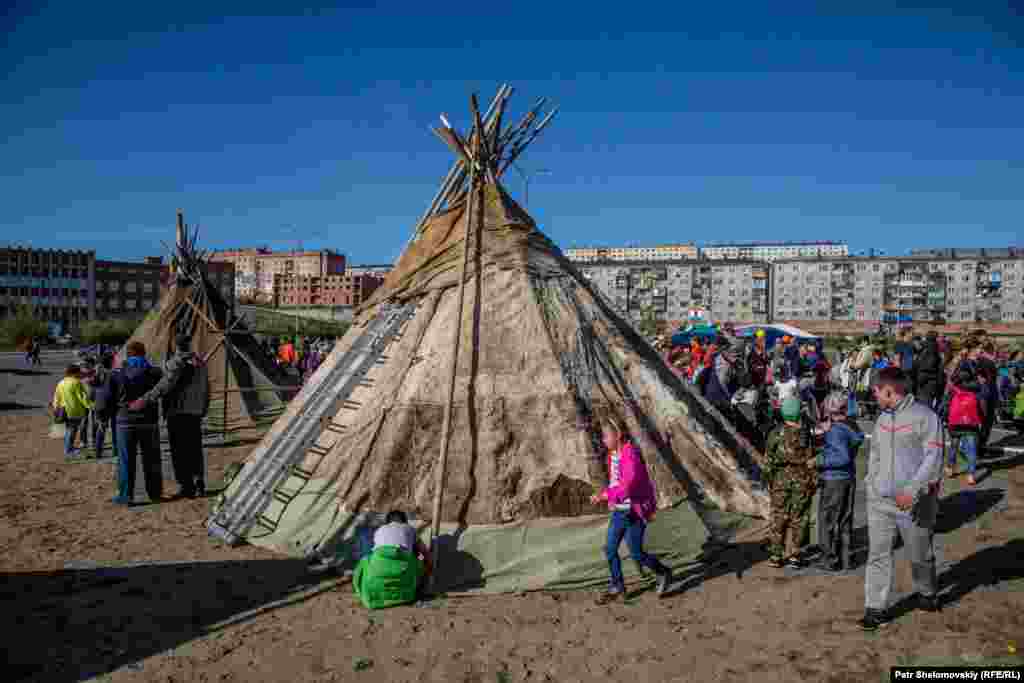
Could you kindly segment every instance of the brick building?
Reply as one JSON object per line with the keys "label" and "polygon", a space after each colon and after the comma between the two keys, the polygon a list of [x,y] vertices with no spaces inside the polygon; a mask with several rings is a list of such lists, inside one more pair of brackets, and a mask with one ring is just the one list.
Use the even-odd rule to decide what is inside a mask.
{"label": "brick building", "polygon": [[373,273],[315,276],[291,276],[276,274],[274,279],[273,300],[275,306],[300,306],[325,305],[358,306],[367,299],[384,282],[384,277]]}
{"label": "brick building", "polygon": [[269,301],[274,297],[274,282],[276,276],[293,277],[331,276],[343,274],[346,269],[346,257],[330,250],[274,252],[264,248],[216,251],[209,257],[210,262],[233,263],[235,268],[235,297]]}

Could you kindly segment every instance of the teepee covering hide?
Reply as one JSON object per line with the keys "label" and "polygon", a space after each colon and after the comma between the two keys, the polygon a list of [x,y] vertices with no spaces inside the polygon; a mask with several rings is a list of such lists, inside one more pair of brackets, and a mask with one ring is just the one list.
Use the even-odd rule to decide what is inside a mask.
{"label": "teepee covering hide", "polygon": [[[660,511],[651,538],[663,537],[665,552],[693,552],[704,540],[704,526],[719,527],[736,520],[710,508],[764,518],[769,500],[758,482],[757,455],[705,401],[681,382],[630,325],[621,319],[502,188],[498,179],[508,153],[490,115],[465,140],[450,132],[468,150],[460,165],[474,164],[462,187],[455,186],[425,220],[383,284],[359,311],[351,328],[255,450],[230,485],[209,522],[211,533],[231,542],[244,540],[296,555],[318,554],[342,544],[363,519],[395,508],[453,531],[453,548],[479,570],[448,582],[500,590],[578,585],[607,576],[598,538],[606,522],[606,508],[590,504],[589,497],[608,483],[598,424],[611,416],[627,426],[655,481]],[[438,461],[444,448],[446,417],[449,424],[446,467]],[[496,110],[505,108],[500,91]]]}

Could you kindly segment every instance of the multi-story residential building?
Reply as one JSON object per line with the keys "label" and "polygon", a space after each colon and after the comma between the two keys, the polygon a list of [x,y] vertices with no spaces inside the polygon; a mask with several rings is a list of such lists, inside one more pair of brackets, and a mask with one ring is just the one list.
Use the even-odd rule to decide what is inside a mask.
{"label": "multi-story residential building", "polygon": [[565,256],[571,261],[585,263],[598,263],[608,261],[672,261],[698,258],[698,249],[694,243],[678,243],[648,246],[616,246],[608,247],[590,246],[569,248],[564,251]]}
{"label": "multi-story residential building", "polygon": [[328,305],[357,306],[364,302],[384,282],[384,276],[372,273],[317,276],[292,276],[275,274],[273,302],[275,306],[314,305]]}
{"label": "multi-story residential building", "polygon": [[61,324],[65,329],[76,329],[84,322],[95,317],[94,283],[96,259],[94,251],[35,249],[27,247],[0,248],[0,317],[11,315],[20,307],[28,306],[39,319]]}
{"label": "multi-story residential building", "polygon": [[166,282],[165,268],[160,257],[149,257],[142,262],[103,260],[96,260],[96,317],[100,319],[140,317],[157,306],[161,292],[161,285]]}
{"label": "multi-story residential building", "polygon": [[781,259],[828,257],[839,257],[848,255],[848,245],[841,242],[822,241],[818,242],[762,242],[740,243],[713,243],[700,248],[700,258],[715,260],[724,259],[758,260],[770,262]]}
{"label": "multi-story residential building", "polygon": [[653,311],[655,318],[675,324],[687,319],[690,309],[704,309],[713,319],[725,321],[755,322],[768,320],[770,267],[762,262],[738,261],[707,262],[688,260],[669,261],[609,261],[580,263],[578,268],[620,313],[635,322],[640,320],[646,309]]}
{"label": "multi-story residential building", "polygon": [[972,257],[967,250],[957,250],[956,254],[940,258],[924,257],[852,257],[837,259],[785,260],[772,264],[772,316],[774,320],[805,321],[861,321],[867,323],[906,324],[921,322],[937,324],[986,322],[1012,323],[1024,321],[1024,255],[983,258],[978,254]]}
{"label": "multi-story residential building", "polygon": [[275,252],[262,248],[230,250],[214,252],[210,257],[210,262],[232,262],[235,266],[235,296],[246,297],[269,300],[273,297],[275,276],[319,276],[338,275],[344,273],[346,268],[346,257],[330,250]]}

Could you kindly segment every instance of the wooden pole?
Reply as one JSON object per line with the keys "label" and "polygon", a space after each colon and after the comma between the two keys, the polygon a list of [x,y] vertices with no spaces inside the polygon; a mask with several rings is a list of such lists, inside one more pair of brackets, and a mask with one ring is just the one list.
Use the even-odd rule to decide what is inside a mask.
{"label": "wooden pole", "polygon": [[[460,275],[457,310],[457,319],[453,328],[452,357],[447,399],[444,411],[440,452],[437,469],[431,528],[431,541],[432,551],[436,550],[436,543],[440,528],[444,486],[446,478],[447,459],[450,440],[450,432],[456,384],[459,352],[462,334],[462,323],[465,294],[466,274],[470,252],[469,246],[474,219],[475,191],[474,185],[477,181],[475,163],[470,163],[469,182],[470,194],[467,202],[466,225],[464,233],[464,242],[463,259],[460,269]],[[436,580],[440,559],[436,552],[432,552],[433,568],[432,583]],[[475,150],[479,151],[479,143]]]}
{"label": "wooden pole", "polygon": [[228,394],[228,381],[230,370],[230,363],[231,343],[229,339],[229,334],[226,332],[223,337],[224,345],[224,377],[223,382],[224,386],[222,416],[223,421],[222,426],[222,445],[226,445],[228,437],[228,422],[227,424],[229,392]]}
{"label": "wooden pole", "polygon": [[[185,243],[185,231],[183,213],[182,209],[177,209],[176,236],[175,243],[178,251],[183,250]],[[170,266],[170,272],[173,277],[176,273],[176,267],[174,258],[173,257]]]}

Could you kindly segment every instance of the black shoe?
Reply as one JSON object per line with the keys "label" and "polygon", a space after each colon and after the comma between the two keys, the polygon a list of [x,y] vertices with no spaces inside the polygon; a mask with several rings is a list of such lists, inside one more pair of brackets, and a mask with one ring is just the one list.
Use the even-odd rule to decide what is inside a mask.
{"label": "black shoe", "polygon": [[814,564],[814,568],[823,571],[834,573],[843,572],[843,564],[838,560],[830,560],[823,558]]}
{"label": "black shoe", "polygon": [[668,591],[673,579],[672,571],[670,569],[666,569],[663,573],[658,576],[656,587],[656,592],[659,597],[664,597]]}
{"label": "black shoe", "polygon": [[857,622],[858,626],[865,631],[875,631],[882,627],[886,626],[889,622],[889,618],[884,610],[866,609],[864,617]]}
{"label": "black shoe", "polygon": [[941,611],[941,603],[940,598],[936,595],[925,595],[919,594],[917,597],[917,607],[924,611],[936,613]]}
{"label": "black shoe", "polygon": [[806,563],[796,556],[789,558],[786,562],[786,567],[793,569],[803,569],[807,566]]}
{"label": "black shoe", "polygon": [[206,491],[205,482],[201,481],[196,481],[196,488],[195,497],[205,497]]}

